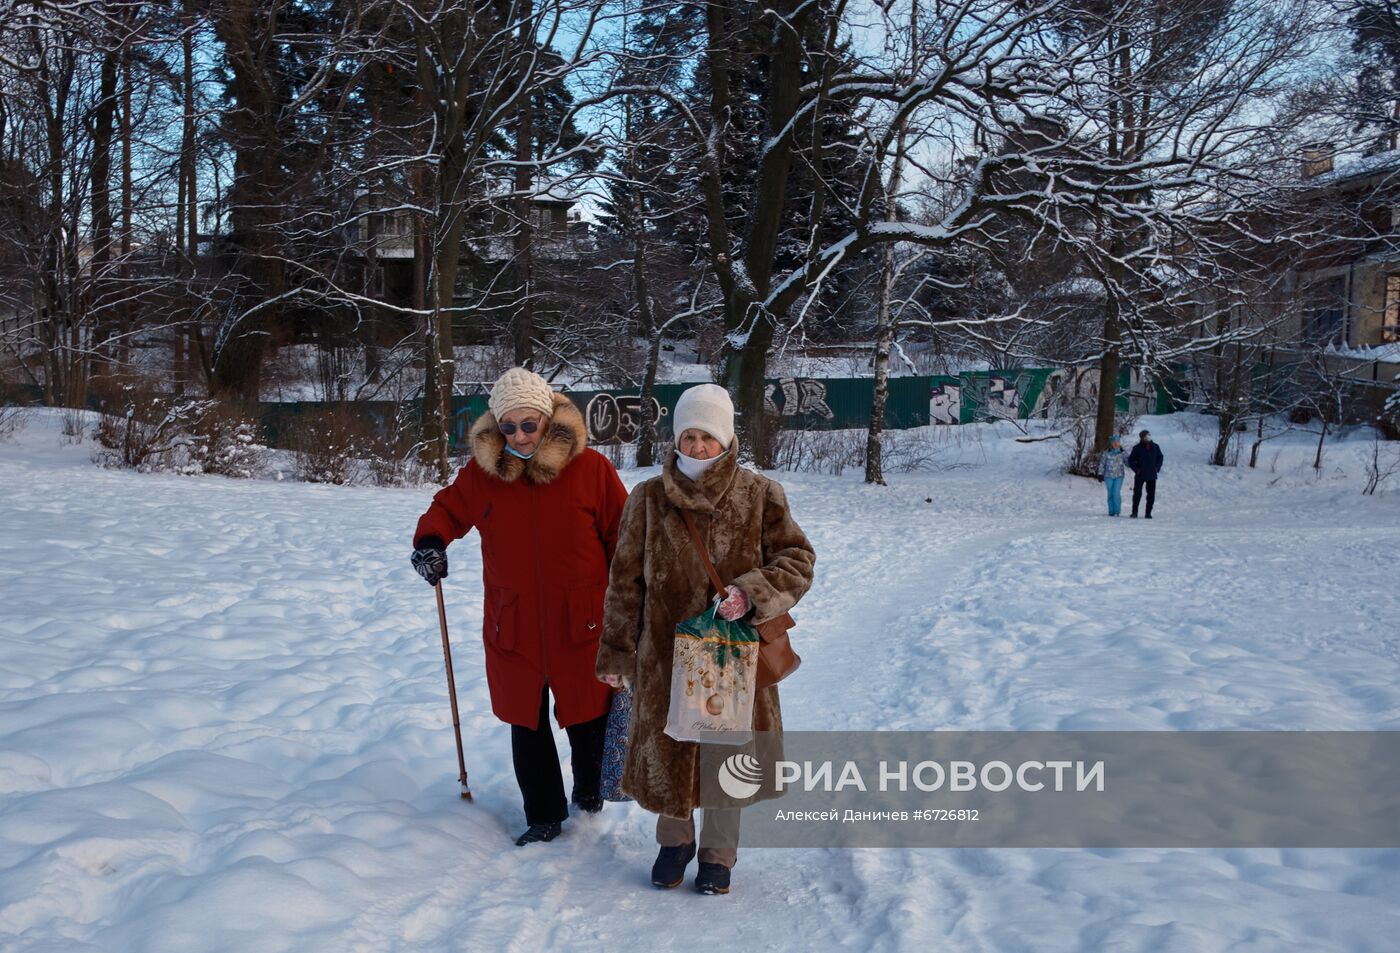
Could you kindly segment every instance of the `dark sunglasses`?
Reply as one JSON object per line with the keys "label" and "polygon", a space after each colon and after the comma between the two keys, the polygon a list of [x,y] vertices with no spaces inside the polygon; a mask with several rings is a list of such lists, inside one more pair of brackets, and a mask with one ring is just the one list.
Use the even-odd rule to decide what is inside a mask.
{"label": "dark sunglasses", "polygon": [[514,435],[518,427],[523,432],[527,434],[535,433],[539,427],[539,422],[532,420],[527,420],[518,425],[513,423],[504,423],[498,424],[499,431],[504,435],[509,436]]}

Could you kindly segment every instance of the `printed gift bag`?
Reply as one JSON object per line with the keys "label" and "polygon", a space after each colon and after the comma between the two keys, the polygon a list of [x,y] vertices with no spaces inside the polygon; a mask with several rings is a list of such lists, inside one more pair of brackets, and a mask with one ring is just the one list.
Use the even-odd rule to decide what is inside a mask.
{"label": "printed gift bag", "polygon": [[[717,600],[709,609],[680,623],[675,632],[669,716],[664,731],[675,740],[740,745],[751,740],[754,702],[757,685],[757,667],[760,639],[756,628],[744,622],[724,620],[717,615]],[[724,732],[717,736],[701,732]]]}
{"label": "printed gift bag", "polygon": [[633,800],[622,792],[621,784],[631,717],[632,693],[624,688],[613,692],[607,716],[601,770],[600,794],[606,801],[625,802]]}

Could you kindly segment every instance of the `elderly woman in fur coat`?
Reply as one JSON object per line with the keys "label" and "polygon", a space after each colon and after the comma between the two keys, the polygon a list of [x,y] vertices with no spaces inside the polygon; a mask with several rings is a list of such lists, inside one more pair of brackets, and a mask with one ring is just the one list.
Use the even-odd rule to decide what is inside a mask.
{"label": "elderly woman in fur coat", "polygon": [[446,546],[476,528],[481,539],[484,591],[484,642],[486,675],[494,714],[511,725],[513,765],[524,800],[527,829],[515,842],[520,845],[554,839],[568,813],[561,771],[549,718],[549,695],[555,696],[555,717],[568,734],[572,753],[574,803],[587,813],[601,810],[600,777],[609,690],[594,677],[609,563],[614,553],[626,491],[609,460],[586,446],[586,427],[581,413],[566,396],[552,392],[546,380],[524,368],[510,368],[492,387],[489,411],[470,430],[471,459],[450,485],[439,491],[416,526],[412,564],[433,586],[447,574]]}
{"label": "elderly woman in fur coat", "polygon": [[[718,611],[722,617],[760,623],[790,610],[811,585],[816,553],[791,515],[781,485],[738,464],[732,403],[725,389],[708,383],[684,391],[672,416],[677,450],[663,465],[662,473],[635,486],[624,507],[605,605],[603,634],[596,665],[598,677],[612,685],[633,683],[633,711],[621,788],[645,809],[658,813],[657,838],[660,850],[652,872],[652,883],[665,889],[679,885],[697,851],[693,810],[705,806],[695,887],[702,893],[727,893],[737,853],[739,810],[700,805],[699,745],[674,740],[664,733],[670,698],[675,625],[709,606],[709,578],[679,510],[691,511],[720,577],[730,582]],[[768,686],[756,693],[753,729],[760,732],[781,732],[778,686]]]}

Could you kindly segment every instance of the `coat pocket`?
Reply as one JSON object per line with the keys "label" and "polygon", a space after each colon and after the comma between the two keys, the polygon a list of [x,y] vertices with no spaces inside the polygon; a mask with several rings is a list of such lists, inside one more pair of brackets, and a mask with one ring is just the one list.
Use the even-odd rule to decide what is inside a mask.
{"label": "coat pocket", "polygon": [[505,651],[513,651],[516,645],[518,624],[517,617],[518,592],[504,587],[487,586],[485,596],[485,638],[494,646]]}
{"label": "coat pocket", "polygon": [[569,637],[572,642],[581,643],[598,640],[601,634],[603,608],[606,585],[596,584],[589,584],[570,589],[567,594]]}

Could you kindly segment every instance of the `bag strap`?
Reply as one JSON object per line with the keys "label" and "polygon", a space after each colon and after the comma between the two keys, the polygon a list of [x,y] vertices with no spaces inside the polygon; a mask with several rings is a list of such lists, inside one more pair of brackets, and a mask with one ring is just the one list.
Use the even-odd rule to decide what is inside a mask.
{"label": "bag strap", "polygon": [[702,537],[691,513],[685,509],[677,508],[686,525],[706,571],[718,594],[723,594],[726,590],[725,584],[713,565]]}

